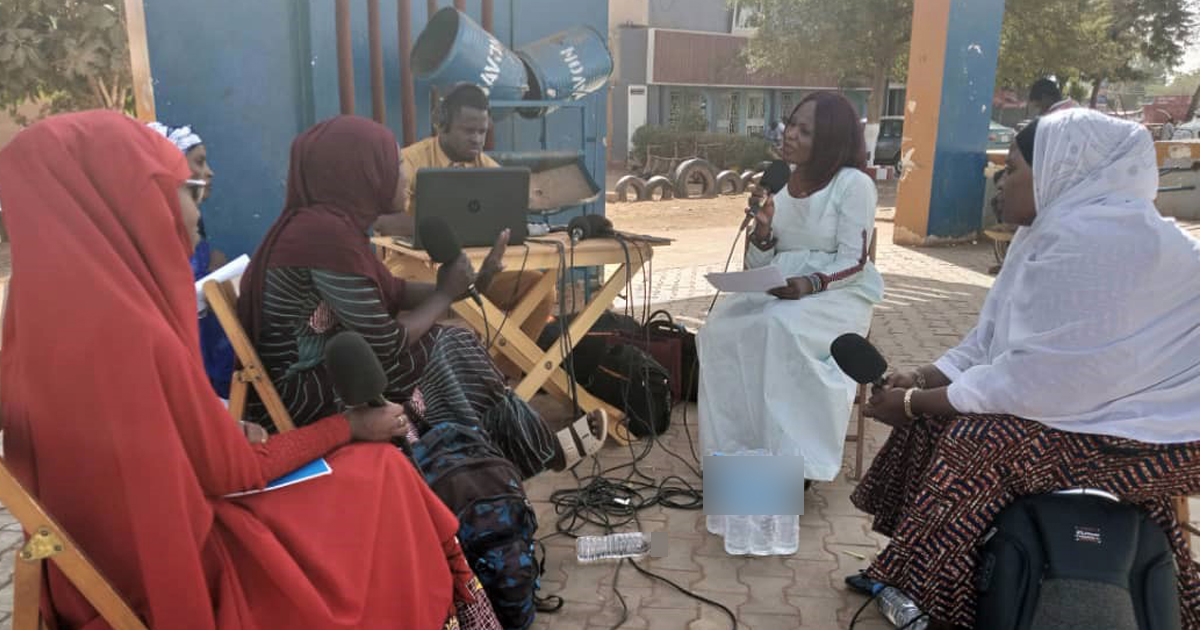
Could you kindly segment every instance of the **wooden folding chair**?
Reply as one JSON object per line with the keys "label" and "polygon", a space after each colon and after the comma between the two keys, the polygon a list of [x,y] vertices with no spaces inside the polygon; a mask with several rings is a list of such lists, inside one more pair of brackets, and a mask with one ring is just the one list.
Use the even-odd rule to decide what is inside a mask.
{"label": "wooden folding chair", "polygon": [[[854,403],[857,428],[856,434],[846,436],[846,443],[855,443],[855,464],[854,471],[850,478],[857,481],[861,479],[865,448],[865,438],[866,422],[863,407],[869,397],[869,392],[866,385],[858,385]],[[876,260],[876,246],[877,228],[872,233],[868,249],[868,257],[873,264]],[[870,339],[869,330],[866,338]]]}
{"label": "wooden folding chair", "polygon": [[17,551],[18,557],[14,563],[12,630],[50,630],[50,626],[40,615],[41,591],[44,579],[44,562],[50,559],[114,630],[147,630],[144,624],[63,529],[25,489],[0,459],[0,501],[19,521],[28,536],[26,544]]}
{"label": "wooden folding chair", "polygon": [[253,386],[278,431],[283,432],[293,430],[295,426],[286,408],[272,383],[238,317],[235,308],[237,294],[232,281],[210,280],[204,284],[203,291],[210,310],[216,315],[229,340],[242,367],[233,373],[230,390],[229,410],[235,420],[241,420],[245,411],[249,386]]}

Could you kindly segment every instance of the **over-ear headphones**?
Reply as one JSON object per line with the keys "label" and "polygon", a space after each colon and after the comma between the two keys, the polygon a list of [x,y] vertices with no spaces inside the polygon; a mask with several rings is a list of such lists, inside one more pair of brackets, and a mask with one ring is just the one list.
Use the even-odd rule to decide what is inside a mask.
{"label": "over-ear headphones", "polygon": [[596,238],[613,235],[613,223],[602,215],[581,215],[571,220],[568,225],[567,230],[573,244],[591,238]]}
{"label": "over-ear headphones", "polygon": [[467,82],[460,82],[453,86],[447,94],[440,99],[433,112],[434,124],[437,130],[445,132],[449,131],[449,126],[452,118],[450,103],[458,99],[458,96],[465,91],[476,91],[486,103],[488,96],[488,92],[481,87],[473,83]]}

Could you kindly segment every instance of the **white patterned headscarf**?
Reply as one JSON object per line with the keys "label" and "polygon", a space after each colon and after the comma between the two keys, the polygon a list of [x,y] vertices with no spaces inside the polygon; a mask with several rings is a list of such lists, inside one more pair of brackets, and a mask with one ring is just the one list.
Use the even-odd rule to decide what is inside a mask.
{"label": "white patterned headscarf", "polygon": [[202,139],[197,134],[193,132],[190,126],[184,126],[173,128],[167,126],[159,122],[155,121],[147,124],[149,127],[169,140],[182,152],[186,154],[190,149],[203,143]]}
{"label": "white patterned headscarf", "polygon": [[1159,182],[1152,136],[1143,126],[1086,109],[1069,109],[1038,120],[1032,168],[1037,218],[1014,239],[1001,273],[986,300],[975,330],[936,363],[953,381],[947,395],[959,412],[1013,414],[1062,430],[1116,436],[1157,443],[1200,441],[1200,244],[1159,214],[1153,202]]}

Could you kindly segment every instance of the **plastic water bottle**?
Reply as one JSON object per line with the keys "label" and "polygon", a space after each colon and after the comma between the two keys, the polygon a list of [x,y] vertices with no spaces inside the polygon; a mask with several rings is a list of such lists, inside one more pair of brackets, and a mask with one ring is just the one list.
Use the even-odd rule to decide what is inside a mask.
{"label": "plastic water bottle", "polygon": [[775,516],[770,515],[760,515],[750,517],[752,523],[750,553],[759,556],[772,555],[776,540]]}
{"label": "plastic water bottle", "polygon": [[776,538],[773,548],[774,555],[793,555],[798,551],[799,543],[799,515],[779,515],[774,517]]}
{"label": "plastic water bottle", "polygon": [[727,515],[725,519],[724,546],[726,553],[730,555],[746,555],[750,549],[750,516],[740,515]]}
{"label": "plastic water bottle", "polygon": [[[913,601],[899,590],[890,586],[882,588],[878,595],[878,606],[881,612],[895,627],[910,630],[927,630],[928,620]],[[914,622],[918,618],[922,619]]]}
{"label": "plastic water bottle", "polygon": [[581,563],[589,563],[613,559],[632,558],[640,558],[648,554],[650,550],[650,535],[639,532],[610,534],[605,536],[582,536],[577,539],[577,560]]}

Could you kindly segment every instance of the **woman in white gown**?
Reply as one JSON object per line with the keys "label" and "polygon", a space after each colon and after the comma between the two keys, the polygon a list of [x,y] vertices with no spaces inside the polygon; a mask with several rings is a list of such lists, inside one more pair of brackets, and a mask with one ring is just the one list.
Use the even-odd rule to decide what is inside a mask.
{"label": "woman in white gown", "polygon": [[745,267],[778,266],[789,285],[770,294],[740,294],[729,296],[712,313],[697,338],[700,363],[699,419],[702,451],[730,454],[763,449],[773,455],[803,455],[806,480],[832,481],[841,469],[843,445],[856,385],[839,368],[829,353],[832,340],[845,333],[867,334],[874,305],[882,300],[884,282],[867,255],[867,243],[873,233],[877,196],[874,182],[864,171],[866,160],[863,133],[854,108],[842,95],[816,92],[802,101],[788,118],[782,154],[794,169],[787,186],[772,198],[765,199],[748,240]]}

